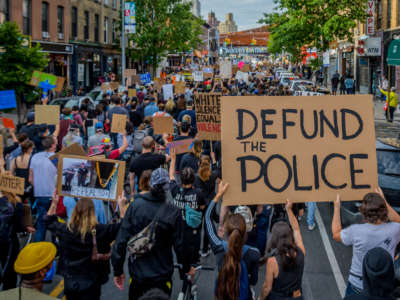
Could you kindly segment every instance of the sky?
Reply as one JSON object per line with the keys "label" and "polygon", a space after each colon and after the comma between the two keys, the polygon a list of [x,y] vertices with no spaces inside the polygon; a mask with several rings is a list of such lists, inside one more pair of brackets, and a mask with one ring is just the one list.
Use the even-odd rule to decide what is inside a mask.
{"label": "sky", "polygon": [[262,18],[264,12],[272,12],[274,5],[273,0],[200,0],[201,6],[201,14],[205,20],[207,20],[208,14],[211,10],[215,12],[216,16],[219,21],[225,21],[225,15],[230,12],[233,13],[233,18],[237,25],[239,30],[245,30],[262,26],[256,22]]}

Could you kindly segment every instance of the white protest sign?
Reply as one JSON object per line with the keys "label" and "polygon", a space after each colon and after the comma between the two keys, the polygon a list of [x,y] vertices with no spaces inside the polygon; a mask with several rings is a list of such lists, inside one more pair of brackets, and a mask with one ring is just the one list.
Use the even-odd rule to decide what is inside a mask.
{"label": "white protest sign", "polygon": [[169,98],[173,99],[173,84],[165,84],[167,85],[163,85],[163,90],[164,100],[167,101],[169,100]]}
{"label": "white protest sign", "polygon": [[193,73],[193,77],[195,82],[199,82],[203,81],[203,72],[201,71],[194,71]]}
{"label": "white protest sign", "polygon": [[236,79],[238,80],[242,80],[246,82],[247,84],[248,82],[248,80],[249,74],[241,71],[238,71],[236,74]]}
{"label": "white protest sign", "polygon": [[220,64],[220,74],[222,79],[230,79],[232,76],[232,65],[230,61],[221,61]]}

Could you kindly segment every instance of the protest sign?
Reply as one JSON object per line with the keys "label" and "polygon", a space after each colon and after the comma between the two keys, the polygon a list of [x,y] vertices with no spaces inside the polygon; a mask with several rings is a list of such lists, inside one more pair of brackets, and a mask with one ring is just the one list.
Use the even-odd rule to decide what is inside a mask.
{"label": "protest sign", "polygon": [[136,69],[125,69],[124,72],[124,77],[129,78],[127,77],[131,77],[135,75],[136,75]]}
{"label": "protest sign", "polygon": [[202,69],[203,73],[213,73],[213,68],[204,68]]}
{"label": "protest sign", "polygon": [[171,98],[172,100],[173,98],[173,84],[165,84],[167,85],[163,85],[163,88],[164,100],[167,101]]}
{"label": "protest sign", "polygon": [[221,61],[220,64],[220,74],[222,79],[230,79],[232,76],[232,65],[230,61]]}
{"label": "protest sign", "polygon": [[144,74],[140,74],[140,80],[143,84],[147,84],[151,83],[151,77],[150,73],[146,73]]}
{"label": "protest sign", "polygon": [[224,205],[236,205],[284,203],[288,197],[294,202],[303,202],[314,201],[318,202],[335,200],[338,192],[343,200],[361,200],[365,194],[378,187],[374,121],[372,95],[359,95],[355,96],[283,97],[221,97],[222,127],[222,170],[223,179],[231,184],[224,198]]}
{"label": "protest sign", "polygon": [[58,164],[57,191],[59,195],[81,198],[92,198],[96,199],[116,201],[119,195],[122,193],[125,170],[125,162],[121,161],[93,157],[69,155],[60,155]]}
{"label": "protest sign", "polygon": [[173,118],[168,116],[155,116],[157,117],[153,117],[153,124],[154,134],[159,134],[161,135],[165,133],[169,134],[173,134],[174,132],[173,122]]}
{"label": "protest sign", "polygon": [[57,92],[61,92],[63,88],[64,84],[65,78],[61,77],[58,77],[54,75],[37,71],[34,71],[29,85],[36,86],[41,88],[45,87],[42,85],[45,84],[46,89],[49,90],[53,90]]}
{"label": "protest sign", "polygon": [[213,77],[213,73],[207,73],[203,72],[203,79],[208,79]]}
{"label": "protest sign", "polygon": [[118,114],[114,113],[112,116],[111,132],[114,133],[125,133],[126,129],[127,115],[123,114]]}
{"label": "protest sign", "polygon": [[24,178],[20,177],[13,176],[3,173],[1,174],[0,175],[0,190],[2,191],[9,192],[14,194],[23,195],[24,193],[24,185],[25,181]]}
{"label": "protest sign", "polygon": [[199,82],[203,81],[203,72],[201,71],[194,71],[193,74],[193,78],[195,82]]}
{"label": "protest sign", "polygon": [[235,75],[239,70],[238,66],[234,65],[236,66],[232,66],[232,74]]}
{"label": "protest sign", "polygon": [[193,144],[193,139],[186,139],[182,140],[174,141],[168,144],[168,149],[175,149],[175,152],[177,155],[189,152]]}
{"label": "protest sign", "polygon": [[16,100],[15,91],[13,90],[7,90],[5,91],[0,91],[0,110],[5,109],[15,108],[16,106]]}
{"label": "protest sign", "polygon": [[10,118],[5,118],[3,117],[2,119],[3,125],[5,128],[14,129],[15,129],[15,125],[13,120]]}
{"label": "protest sign", "polygon": [[196,115],[196,120],[198,132],[198,138],[202,140],[210,140],[217,141],[221,140],[221,104],[220,100],[221,98],[221,94],[215,93],[201,93],[194,96],[194,104]]}
{"label": "protest sign", "polygon": [[85,156],[87,155],[82,146],[81,147],[78,143],[74,143],[69,146],[63,149],[48,158],[51,160],[51,161],[58,158],[57,157],[64,154],[65,155],[72,155]]}
{"label": "protest sign", "polygon": [[136,89],[128,89],[128,96],[129,98],[136,97]]}
{"label": "protest sign", "polygon": [[178,94],[185,94],[186,90],[186,83],[183,81],[177,81],[175,84],[175,93]]}
{"label": "protest sign", "polygon": [[132,77],[131,75],[131,80],[132,84],[136,84],[136,83],[140,84],[141,83],[141,79],[140,75],[133,75]]}
{"label": "protest sign", "polygon": [[110,82],[109,85],[112,90],[118,90],[120,85],[119,82]]}
{"label": "protest sign", "polygon": [[60,106],[56,105],[35,105],[35,115],[34,124],[39,124],[58,125],[60,120]]}
{"label": "protest sign", "polygon": [[244,64],[241,69],[242,72],[246,72],[244,73],[250,72],[250,65],[248,64]]}
{"label": "protest sign", "polygon": [[236,77],[234,77],[238,80],[242,80],[247,83],[248,83],[248,79],[249,75],[248,73],[245,73],[241,71],[239,71],[236,73]]}

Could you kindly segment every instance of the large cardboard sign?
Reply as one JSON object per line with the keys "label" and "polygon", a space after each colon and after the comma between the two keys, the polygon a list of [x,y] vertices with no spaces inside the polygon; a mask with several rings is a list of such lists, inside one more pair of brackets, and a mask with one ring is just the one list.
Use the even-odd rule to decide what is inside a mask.
{"label": "large cardboard sign", "polygon": [[178,94],[185,94],[186,90],[186,83],[183,81],[177,81],[175,84],[175,93]]}
{"label": "large cardboard sign", "polygon": [[54,75],[37,71],[34,71],[31,78],[30,85],[35,86],[42,88],[44,88],[47,90],[53,90],[57,92],[61,92],[63,88],[65,80],[66,79],[62,77],[58,77]]}
{"label": "large cardboard sign", "polygon": [[230,79],[232,76],[232,65],[230,61],[221,61],[220,64],[220,74],[222,79]]}
{"label": "large cardboard sign", "polygon": [[186,153],[190,151],[193,144],[193,139],[186,139],[182,140],[174,141],[168,144],[168,148],[170,152],[170,149],[175,149],[175,153],[178,154],[176,155]]}
{"label": "large cardboard sign", "polygon": [[4,174],[0,174],[0,190],[2,191],[9,192],[14,194],[23,195],[24,193],[24,189],[25,179],[23,178],[9,175],[2,173]]}
{"label": "large cardboard sign", "polygon": [[210,140],[217,141],[221,140],[221,94],[217,93],[201,93],[194,96],[194,105],[196,113],[196,120],[198,132],[198,138],[202,140]]}
{"label": "large cardboard sign", "polygon": [[34,124],[39,124],[58,125],[60,120],[60,106],[56,105],[35,105],[35,115]]}
{"label": "large cardboard sign", "polygon": [[155,116],[157,117],[153,117],[153,124],[154,134],[162,134],[166,133],[168,134],[172,134],[174,133],[173,118],[168,116]]}
{"label": "large cardboard sign", "polygon": [[58,165],[57,190],[59,195],[81,198],[92,198],[96,199],[116,201],[122,190],[125,171],[125,162],[121,161],[106,159],[101,159],[97,157],[92,157],[68,155],[60,155]]}
{"label": "large cardboard sign", "polygon": [[112,116],[111,132],[114,133],[124,133],[126,130],[127,115],[119,114],[115,114],[115,112]]}
{"label": "large cardboard sign", "polygon": [[137,93],[136,89],[128,89],[128,97],[132,99],[134,97],[136,97]]}
{"label": "large cardboard sign", "polygon": [[130,77],[136,75],[136,69],[125,69],[124,72],[124,77]]}
{"label": "large cardboard sign", "polygon": [[361,200],[366,193],[374,190],[378,185],[373,106],[372,95],[359,95],[355,96],[289,97],[222,97],[222,171],[223,179],[231,184],[224,198],[225,205],[283,203],[289,198],[294,202],[305,202],[312,201],[321,202],[334,200],[338,192],[343,200]]}

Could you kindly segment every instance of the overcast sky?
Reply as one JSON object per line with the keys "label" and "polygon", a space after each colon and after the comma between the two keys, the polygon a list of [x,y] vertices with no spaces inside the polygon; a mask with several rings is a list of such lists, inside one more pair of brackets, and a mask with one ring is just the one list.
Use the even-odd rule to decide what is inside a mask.
{"label": "overcast sky", "polygon": [[256,22],[263,17],[263,12],[272,12],[274,5],[272,0],[200,0],[201,6],[201,13],[205,20],[207,20],[208,14],[211,10],[215,12],[216,16],[219,21],[224,21],[226,13],[232,12],[234,19],[240,30],[243,30],[262,26]]}

